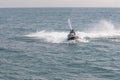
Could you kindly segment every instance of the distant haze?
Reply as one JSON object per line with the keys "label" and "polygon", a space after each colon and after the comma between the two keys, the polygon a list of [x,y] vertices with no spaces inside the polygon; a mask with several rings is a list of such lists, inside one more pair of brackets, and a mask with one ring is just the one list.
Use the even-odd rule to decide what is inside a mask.
{"label": "distant haze", "polygon": [[120,0],[0,0],[0,7],[120,7]]}

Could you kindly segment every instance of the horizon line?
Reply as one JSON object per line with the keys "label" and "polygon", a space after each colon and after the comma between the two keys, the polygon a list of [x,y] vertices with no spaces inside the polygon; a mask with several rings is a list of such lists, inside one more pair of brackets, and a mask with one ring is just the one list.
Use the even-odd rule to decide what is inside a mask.
{"label": "horizon line", "polygon": [[1,8],[120,8],[120,7],[116,7],[106,6],[93,6],[87,7],[88,6],[83,6],[77,7],[79,6],[66,7],[62,6],[64,7],[61,6],[53,7],[42,6],[44,7],[38,7],[34,6],[36,7],[33,6],[31,7],[0,7]]}

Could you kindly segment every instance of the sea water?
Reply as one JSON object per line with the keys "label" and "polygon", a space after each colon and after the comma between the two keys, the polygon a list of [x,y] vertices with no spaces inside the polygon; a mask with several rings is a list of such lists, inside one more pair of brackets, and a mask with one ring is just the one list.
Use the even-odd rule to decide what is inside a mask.
{"label": "sea water", "polygon": [[[120,78],[120,8],[1,8],[0,11],[0,80],[119,80]],[[76,33],[79,38],[79,42],[71,43],[67,41],[67,36],[69,33],[68,19],[71,19],[71,23]]]}

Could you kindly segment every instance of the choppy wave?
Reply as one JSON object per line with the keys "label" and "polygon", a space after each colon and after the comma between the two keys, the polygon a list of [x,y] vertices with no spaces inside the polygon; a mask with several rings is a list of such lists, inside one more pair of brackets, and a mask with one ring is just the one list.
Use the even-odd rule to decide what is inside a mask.
{"label": "choppy wave", "polygon": [[[89,39],[92,38],[99,38],[103,37],[104,38],[120,36],[120,31],[116,29],[114,25],[110,22],[105,20],[101,20],[101,21],[93,25],[91,28],[87,29],[87,31],[79,32],[81,31],[76,31],[76,33],[79,37],[79,42],[89,42]],[[25,35],[25,36],[30,37],[32,37],[44,40],[45,41],[53,43],[66,43],[67,41],[67,36],[69,33],[69,31],[47,31],[43,30],[38,32],[27,34],[29,35]]]}

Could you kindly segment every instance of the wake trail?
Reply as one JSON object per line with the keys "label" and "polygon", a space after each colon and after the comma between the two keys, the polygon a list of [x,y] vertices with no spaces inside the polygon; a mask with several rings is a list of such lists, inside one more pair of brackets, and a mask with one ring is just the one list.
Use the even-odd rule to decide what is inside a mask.
{"label": "wake trail", "polygon": [[[88,29],[88,31],[84,32],[76,31],[76,35],[80,38],[79,39],[78,38],[79,42],[83,42],[84,43],[89,42],[89,39],[96,38],[106,38],[119,36],[120,38],[120,30],[116,29],[115,28],[113,24],[107,21],[103,20],[102,19],[99,23],[95,24],[92,28]],[[44,41],[52,43],[65,43],[69,42],[67,40],[67,36],[69,33],[69,31],[47,31],[44,30],[37,32],[26,35],[24,36],[29,37],[31,37],[43,40]]]}

